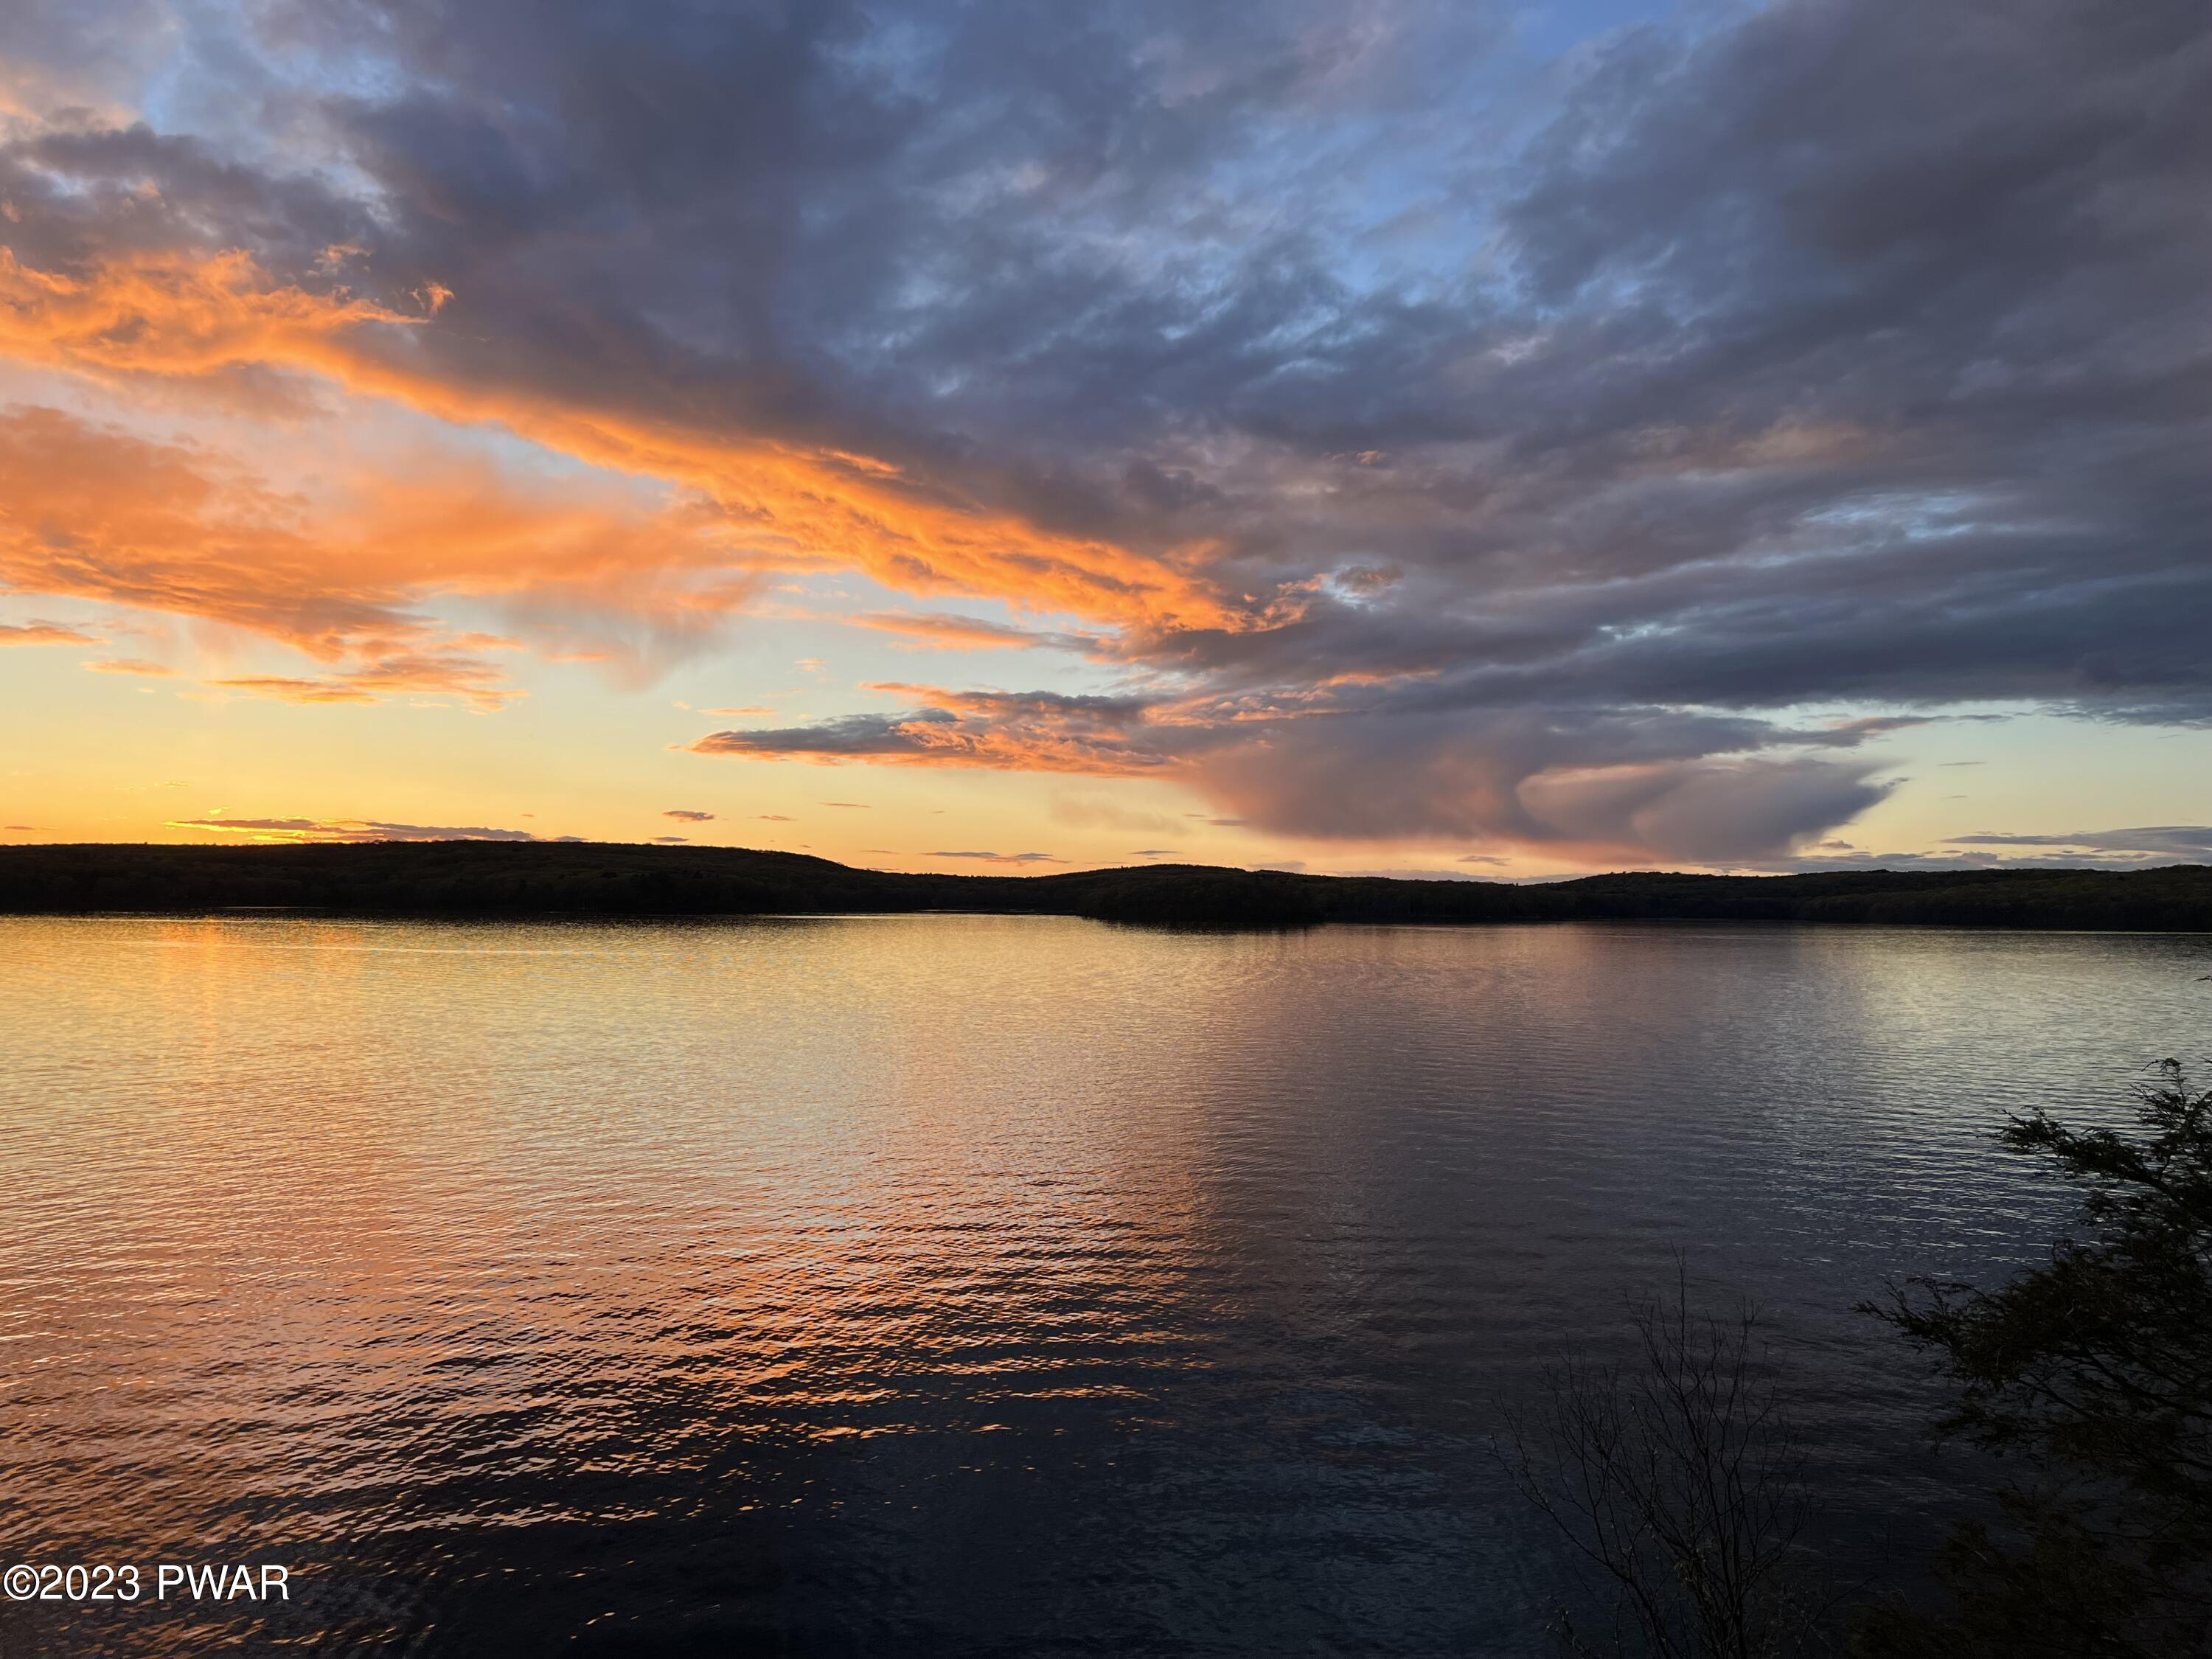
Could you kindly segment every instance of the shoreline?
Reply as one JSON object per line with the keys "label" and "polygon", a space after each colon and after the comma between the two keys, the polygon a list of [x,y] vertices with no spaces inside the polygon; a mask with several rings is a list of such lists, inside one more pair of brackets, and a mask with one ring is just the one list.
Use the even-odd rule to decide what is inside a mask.
{"label": "shoreline", "polygon": [[2212,933],[2212,866],[2181,865],[2136,870],[2005,869],[1914,872],[1874,869],[1753,877],[1638,872],[1529,884],[1322,875],[1208,866],[1162,865],[1024,876],[908,874],[858,868],[802,854],[612,843],[446,841],[330,845],[48,844],[0,848],[0,915],[313,915],[470,920],[793,917],[911,914],[1053,915],[1160,926],[1230,928],[1389,922],[1459,926],[1567,921],[1784,921],[2072,932]]}

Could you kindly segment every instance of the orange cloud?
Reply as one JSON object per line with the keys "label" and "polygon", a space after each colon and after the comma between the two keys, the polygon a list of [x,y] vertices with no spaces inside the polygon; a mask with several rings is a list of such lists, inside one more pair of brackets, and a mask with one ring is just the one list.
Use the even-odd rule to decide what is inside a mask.
{"label": "orange cloud", "polygon": [[491,665],[457,653],[405,653],[380,659],[333,677],[245,676],[210,681],[217,687],[301,703],[371,702],[389,696],[410,693],[455,696],[483,711],[495,710],[521,693],[498,684],[499,672]]}
{"label": "orange cloud", "polygon": [[85,661],[82,665],[88,670],[99,672],[151,677],[172,677],[175,672],[173,668],[160,663],[141,659],[113,659]]}
{"label": "orange cloud", "polygon": [[23,265],[10,249],[0,246],[0,352],[21,361],[94,374],[202,374],[243,364],[264,362],[340,372],[346,359],[339,336],[364,324],[408,325],[421,321],[353,296],[342,287],[318,295],[292,286],[275,286],[249,254],[234,250],[202,257],[171,252],[108,257],[82,278]]}
{"label": "orange cloud", "polygon": [[216,679],[208,683],[216,687],[279,700],[303,703],[368,703],[379,701],[372,692],[341,681],[280,676],[250,676]]}
{"label": "orange cloud", "polygon": [[493,388],[463,389],[364,362],[346,377],[352,389],[383,393],[450,421],[496,423],[548,448],[603,467],[690,486],[760,568],[782,564],[854,567],[886,586],[919,594],[969,593],[1002,598],[1037,611],[1063,611],[1124,626],[1246,629],[1256,619],[1224,602],[1202,577],[1181,563],[1096,540],[1060,536],[908,476],[859,465],[850,457],[774,442],[736,439],[622,412],[562,406],[528,392]]}
{"label": "orange cloud", "polygon": [[837,617],[847,625],[903,636],[915,646],[934,649],[1017,648],[1053,646],[1063,648],[1081,648],[1097,644],[1095,641],[1066,635],[1040,632],[964,617],[904,612],[876,612]]}
{"label": "orange cloud", "polygon": [[70,644],[94,645],[105,642],[70,627],[34,620],[25,625],[0,624],[0,647]]}
{"label": "orange cloud", "polygon": [[574,655],[641,654],[653,641],[702,638],[742,603],[750,588],[723,569],[729,549],[713,527],[642,510],[611,492],[583,487],[530,495],[489,467],[426,459],[410,478],[342,477],[321,500],[278,491],[225,456],[188,445],[159,443],[47,408],[0,410],[0,586],[99,600],[223,623],[289,645],[325,663],[348,665],[335,677],[246,676],[234,689],[313,702],[351,702],[413,691],[459,695],[483,708],[505,698],[501,672],[476,653],[513,643],[501,635],[446,635],[421,607],[439,594],[486,598],[510,607],[544,640],[573,642]]}
{"label": "orange cloud", "polygon": [[[668,415],[598,406],[484,377],[465,383],[423,347],[428,317],[405,314],[334,288],[323,294],[276,283],[245,252],[139,254],[95,260],[77,275],[33,269],[0,249],[0,355],[112,381],[134,376],[206,376],[250,367],[303,371],[455,422],[497,424],[548,448],[598,466],[661,479],[696,491],[701,511],[757,565],[790,562],[857,567],[889,586],[919,593],[968,592],[1001,597],[1037,610],[1063,610],[1120,626],[1246,629],[1279,620],[1263,608],[1229,603],[1196,569],[1211,549],[1192,548],[1165,556],[1043,530],[877,458],[724,430]],[[655,568],[649,550],[633,548],[632,573]],[[441,289],[425,310],[444,307]]]}

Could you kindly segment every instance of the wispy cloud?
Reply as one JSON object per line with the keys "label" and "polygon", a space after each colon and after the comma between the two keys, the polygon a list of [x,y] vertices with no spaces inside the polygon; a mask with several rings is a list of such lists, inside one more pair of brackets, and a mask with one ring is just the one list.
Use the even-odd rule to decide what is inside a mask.
{"label": "wispy cloud", "polygon": [[373,660],[332,676],[238,676],[209,681],[218,689],[297,703],[374,703],[398,694],[453,696],[477,710],[495,710],[522,693],[501,683],[499,669],[459,653],[404,653]]}
{"label": "wispy cloud", "polygon": [[35,620],[26,625],[0,624],[0,647],[55,645],[96,645],[104,641],[70,626]]}
{"label": "wispy cloud", "polygon": [[1096,650],[1100,641],[1094,636],[1034,630],[970,617],[933,613],[902,611],[863,613],[838,617],[847,625],[901,636],[910,645],[927,648],[956,650],[1049,647],[1073,651]]}
{"label": "wispy cloud", "polygon": [[1949,838],[1945,844],[1956,847],[2000,848],[2063,848],[2075,853],[2145,860],[2181,860],[2212,863],[2212,825],[2167,825],[2050,834],[1981,833]]}
{"label": "wispy cloud", "polygon": [[242,818],[227,817],[169,821],[167,828],[236,835],[263,840],[326,843],[359,843],[395,842],[478,841],[526,842],[545,839],[574,842],[580,838],[571,836],[542,838],[526,830],[483,827],[429,826],[375,821],[297,818]]}

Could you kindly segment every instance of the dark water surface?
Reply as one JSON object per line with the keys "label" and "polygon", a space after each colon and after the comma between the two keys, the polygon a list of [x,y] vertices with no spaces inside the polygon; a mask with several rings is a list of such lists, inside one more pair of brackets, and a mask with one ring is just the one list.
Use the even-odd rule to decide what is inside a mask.
{"label": "dark water surface", "polygon": [[1560,1560],[1493,1472],[1487,1438],[1548,1359],[1620,1340],[1624,1293],[1664,1279],[1678,1248],[1714,1286],[1755,1293],[1771,1311],[1834,1513],[1824,1536],[1851,1572],[1916,1558],[1945,1504],[1952,1467],[1918,1450],[1929,1395],[1894,1343],[1848,1310],[1899,1271],[1993,1271],[2049,1237],[2062,1200],[1985,1143],[2008,1109],[2108,1109],[2142,1064],[2205,1036],[2203,939],[1697,926],[1327,929],[1285,936],[1178,936],[1060,919],[927,916],[602,927],[125,920],[0,921],[0,1558],[13,1561],[284,1562],[294,1574],[288,1606],[0,1606],[0,1653],[173,1654],[291,1643],[421,1653],[1504,1655],[1535,1652]]}

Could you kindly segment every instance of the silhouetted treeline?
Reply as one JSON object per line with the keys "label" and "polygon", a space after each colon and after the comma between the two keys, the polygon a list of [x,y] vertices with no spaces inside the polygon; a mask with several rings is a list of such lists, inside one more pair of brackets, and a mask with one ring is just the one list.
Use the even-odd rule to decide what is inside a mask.
{"label": "silhouetted treeline", "polygon": [[903,874],[854,868],[803,854],[728,848],[455,841],[339,846],[76,845],[0,848],[0,913],[195,913],[259,907],[401,915],[690,915],[939,910],[1071,915],[1122,921],[1207,927],[1296,926],[1329,921],[1463,923],[1590,919],[1811,921],[2060,929],[2212,930],[2212,866],[2189,866],[2118,872],[2034,870],[1896,872],[1876,870],[1762,878],[1634,872],[1536,884],[1332,877],[1176,864],[1030,877]]}

